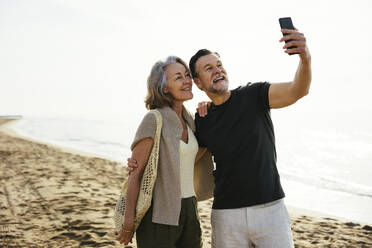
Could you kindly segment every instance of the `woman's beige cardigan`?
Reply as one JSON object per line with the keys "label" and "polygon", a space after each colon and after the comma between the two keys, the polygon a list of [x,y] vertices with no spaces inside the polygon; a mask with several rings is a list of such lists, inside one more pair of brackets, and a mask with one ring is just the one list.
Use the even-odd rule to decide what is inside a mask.
{"label": "woman's beige cardigan", "polygon": [[[155,223],[171,225],[177,226],[180,214],[181,206],[180,171],[179,145],[183,129],[181,122],[174,110],[169,107],[165,107],[157,109],[162,115],[163,124],[161,133],[158,166],[158,171],[153,193],[153,214],[152,221]],[[212,197],[214,188],[213,167],[212,156],[208,150],[199,161],[195,164],[194,173],[194,188],[198,201],[206,200]],[[148,137],[154,138],[156,127],[156,116],[150,112],[146,114],[137,130],[131,149],[141,140]],[[193,118],[183,106],[182,115],[191,129],[195,134],[195,126]]]}

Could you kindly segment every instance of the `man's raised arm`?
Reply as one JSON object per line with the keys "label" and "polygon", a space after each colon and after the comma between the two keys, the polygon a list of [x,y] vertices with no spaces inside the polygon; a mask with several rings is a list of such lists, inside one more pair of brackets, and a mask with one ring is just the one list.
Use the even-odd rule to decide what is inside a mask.
{"label": "man's raised arm", "polygon": [[[269,102],[270,108],[282,108],[291,105],[304,96],[308,94],[311,82],[312,75],[311,74],[311,56],[306,44],[306,39],[302,33],[298,32],[298,30],[292,30],[282,29],[283,34],[289,34],[282,37],[280,41],[281,42],[288,40],[292,40],[284,45],[285,52],[289,54],[295,53],[299,54],[300,60],[293,82],[275,83],[270,86],[269,91]],[[296,48],[288,48],[292,46],[296,46]]]}

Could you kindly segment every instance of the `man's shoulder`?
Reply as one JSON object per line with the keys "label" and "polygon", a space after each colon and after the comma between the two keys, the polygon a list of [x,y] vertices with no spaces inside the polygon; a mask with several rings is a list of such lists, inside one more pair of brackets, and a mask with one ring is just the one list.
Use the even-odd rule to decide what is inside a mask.
{"label": "man's shoulder", "polygon": [[208,112],[206,116],[202,117],[196,112],[195,115],[195,128],[198,130],[203,129],[207,127],[213,122],[215,117],[213,113],[215,111],[213,111],[210,106],[208,109]]}
{"label": "man's shoulder", "polygon": [[247,97],[251,99],[252,100],[257,97],[263,94],[268,91],[269,87],[270,87],[270,83],[266,82],[257,82],[251,83],[253,82],[249,82],[245,85],[243,85],[238,87],[231,91],[234,98],[238,97],[239,98],[243,97],[242,98],[246,99]]}
{"label": "man's shoulder", "polygon": [[197,111],[195,114],[195,124],[199,123],[204,120],[205,120],[205,117],[200,117],[199,113]]}
{"label": "man's shoulder", "polygon": [[253,82],[255,83],[249,82],[245,85],[240,86],[231,91],[234,92],[238,92],[236,93],[248,91],[253,91],[263,87],[271,85],[270,84],[270,83],[265,81],[262,81],[258,82]]}

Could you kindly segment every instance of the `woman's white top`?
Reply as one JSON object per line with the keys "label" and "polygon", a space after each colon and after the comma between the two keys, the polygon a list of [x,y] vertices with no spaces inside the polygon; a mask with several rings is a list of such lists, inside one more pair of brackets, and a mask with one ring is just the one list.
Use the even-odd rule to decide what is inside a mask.
{"label": "woman's white top", "polygon": [[184,141],[180,140],[180,148],[179,146],[180,154],[180,171],[181,193],[181,198],[187,198],[193,196],[195,196],[193,180],[194,172],[194,167],[196,155],[198,151],[198,144],[196,139],[191,129],[187,124],[188,136],[188,141],[187,145]]}

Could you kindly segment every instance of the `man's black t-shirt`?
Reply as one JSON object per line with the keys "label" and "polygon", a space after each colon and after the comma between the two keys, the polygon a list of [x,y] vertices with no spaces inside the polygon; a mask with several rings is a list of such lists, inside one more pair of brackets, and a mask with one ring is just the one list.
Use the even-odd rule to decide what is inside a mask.
{"label": "man's black t-shirt", "polygon": [[227,101],[220,105],[211,105],[206,116],[202,118],[196,113],[196,126],[199,145],[207,147],[212,154],[216,165],[215,178],[215,186],[213,209],[225,209],[245,207],[266,203],[280,199],[284,197],[284,193],[282,189],[279,176],[276,165],[276,157],[275,142],[273,126],[270,115],[270,110],[268,98],[268,91],[271,84],[266,83],[250,83],[243,87],[239,87],[231,91],[230,97]]}

